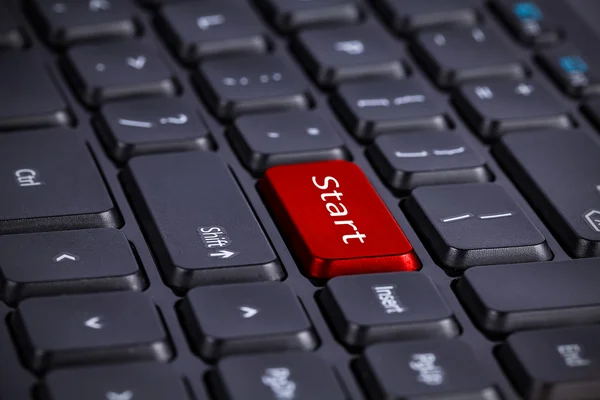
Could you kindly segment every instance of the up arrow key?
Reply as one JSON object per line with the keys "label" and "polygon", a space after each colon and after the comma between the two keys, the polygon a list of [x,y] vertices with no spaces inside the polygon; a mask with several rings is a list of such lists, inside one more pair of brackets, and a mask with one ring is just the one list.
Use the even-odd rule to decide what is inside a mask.
{"label": "up arrow key", "polygon": [[55,262],[61,262],[65,260],[68,260],[74,262],[79,260],[80,259],[78,256],[68,253],[62,253],[53,258]]}
{"label": "up arrow key", "polygon": [[233,257],[238,254],[238,253],[226,250],[221,250],[219,251],[214,253],[210,253],[209,256],[211,257],[215,257],[223,259],[227,259]]}

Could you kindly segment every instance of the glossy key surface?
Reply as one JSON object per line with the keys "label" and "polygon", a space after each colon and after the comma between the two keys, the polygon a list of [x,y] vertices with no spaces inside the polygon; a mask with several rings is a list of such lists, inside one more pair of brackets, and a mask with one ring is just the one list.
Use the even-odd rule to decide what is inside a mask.
{"label": "glossy key surface", "polygon": [[328,278],[340,275],[393,271],[411,271],[419,269],[419,263],[409,242],[393,217],[360,169],[354,164],[344,161],[327,162],[270,168],[260,183],[260,189],[282,231],[295,251],[307,275],[316,278]]}

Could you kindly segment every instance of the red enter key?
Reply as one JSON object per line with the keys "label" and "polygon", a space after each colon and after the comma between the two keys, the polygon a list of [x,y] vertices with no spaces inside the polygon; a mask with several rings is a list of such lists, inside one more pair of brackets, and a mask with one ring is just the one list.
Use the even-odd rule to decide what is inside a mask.
{"label": "red enter key", "polygon": [[289,165],[270,168],[259,184],[259,188],[281,229],[295,252],[307,275],[316,278],[330,278],[341,275],[397,271],[413,271],[419,268],[419,262],[411,245],[391,214],[359,167],[348,161],[331,161],[306,164]]}

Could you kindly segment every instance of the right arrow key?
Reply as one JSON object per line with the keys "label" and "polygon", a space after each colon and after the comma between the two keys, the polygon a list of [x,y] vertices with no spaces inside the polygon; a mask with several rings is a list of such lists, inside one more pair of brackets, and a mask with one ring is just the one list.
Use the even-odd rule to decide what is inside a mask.
{"label": "right arrow key", "polygon": [[265,351],[290,350],[312,350],[318,344],[310,323],[299,301],[288,286],[275,282],[258,283],[203,287],[194,289],[189,292],[181,307],[185,327],[188,332],[188,337],[193,338],[192,346],[196,352],[206,359],[211,360],[230,354]]}

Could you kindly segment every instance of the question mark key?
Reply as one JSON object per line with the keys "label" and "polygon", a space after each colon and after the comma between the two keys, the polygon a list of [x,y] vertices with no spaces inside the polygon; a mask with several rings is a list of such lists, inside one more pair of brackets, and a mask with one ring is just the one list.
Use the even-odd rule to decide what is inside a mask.
{"label": "question mark key", "polygon": [[99,136],[113,159],[120,163],[125,163],[133,157],[149,154],[195,150],[209,150],[214,146],[207,127],[196,110],[181,99],[171,98],[153,98],[128,102],[108,104],[103,109],[102,114],[94,119],[94,126]]}

